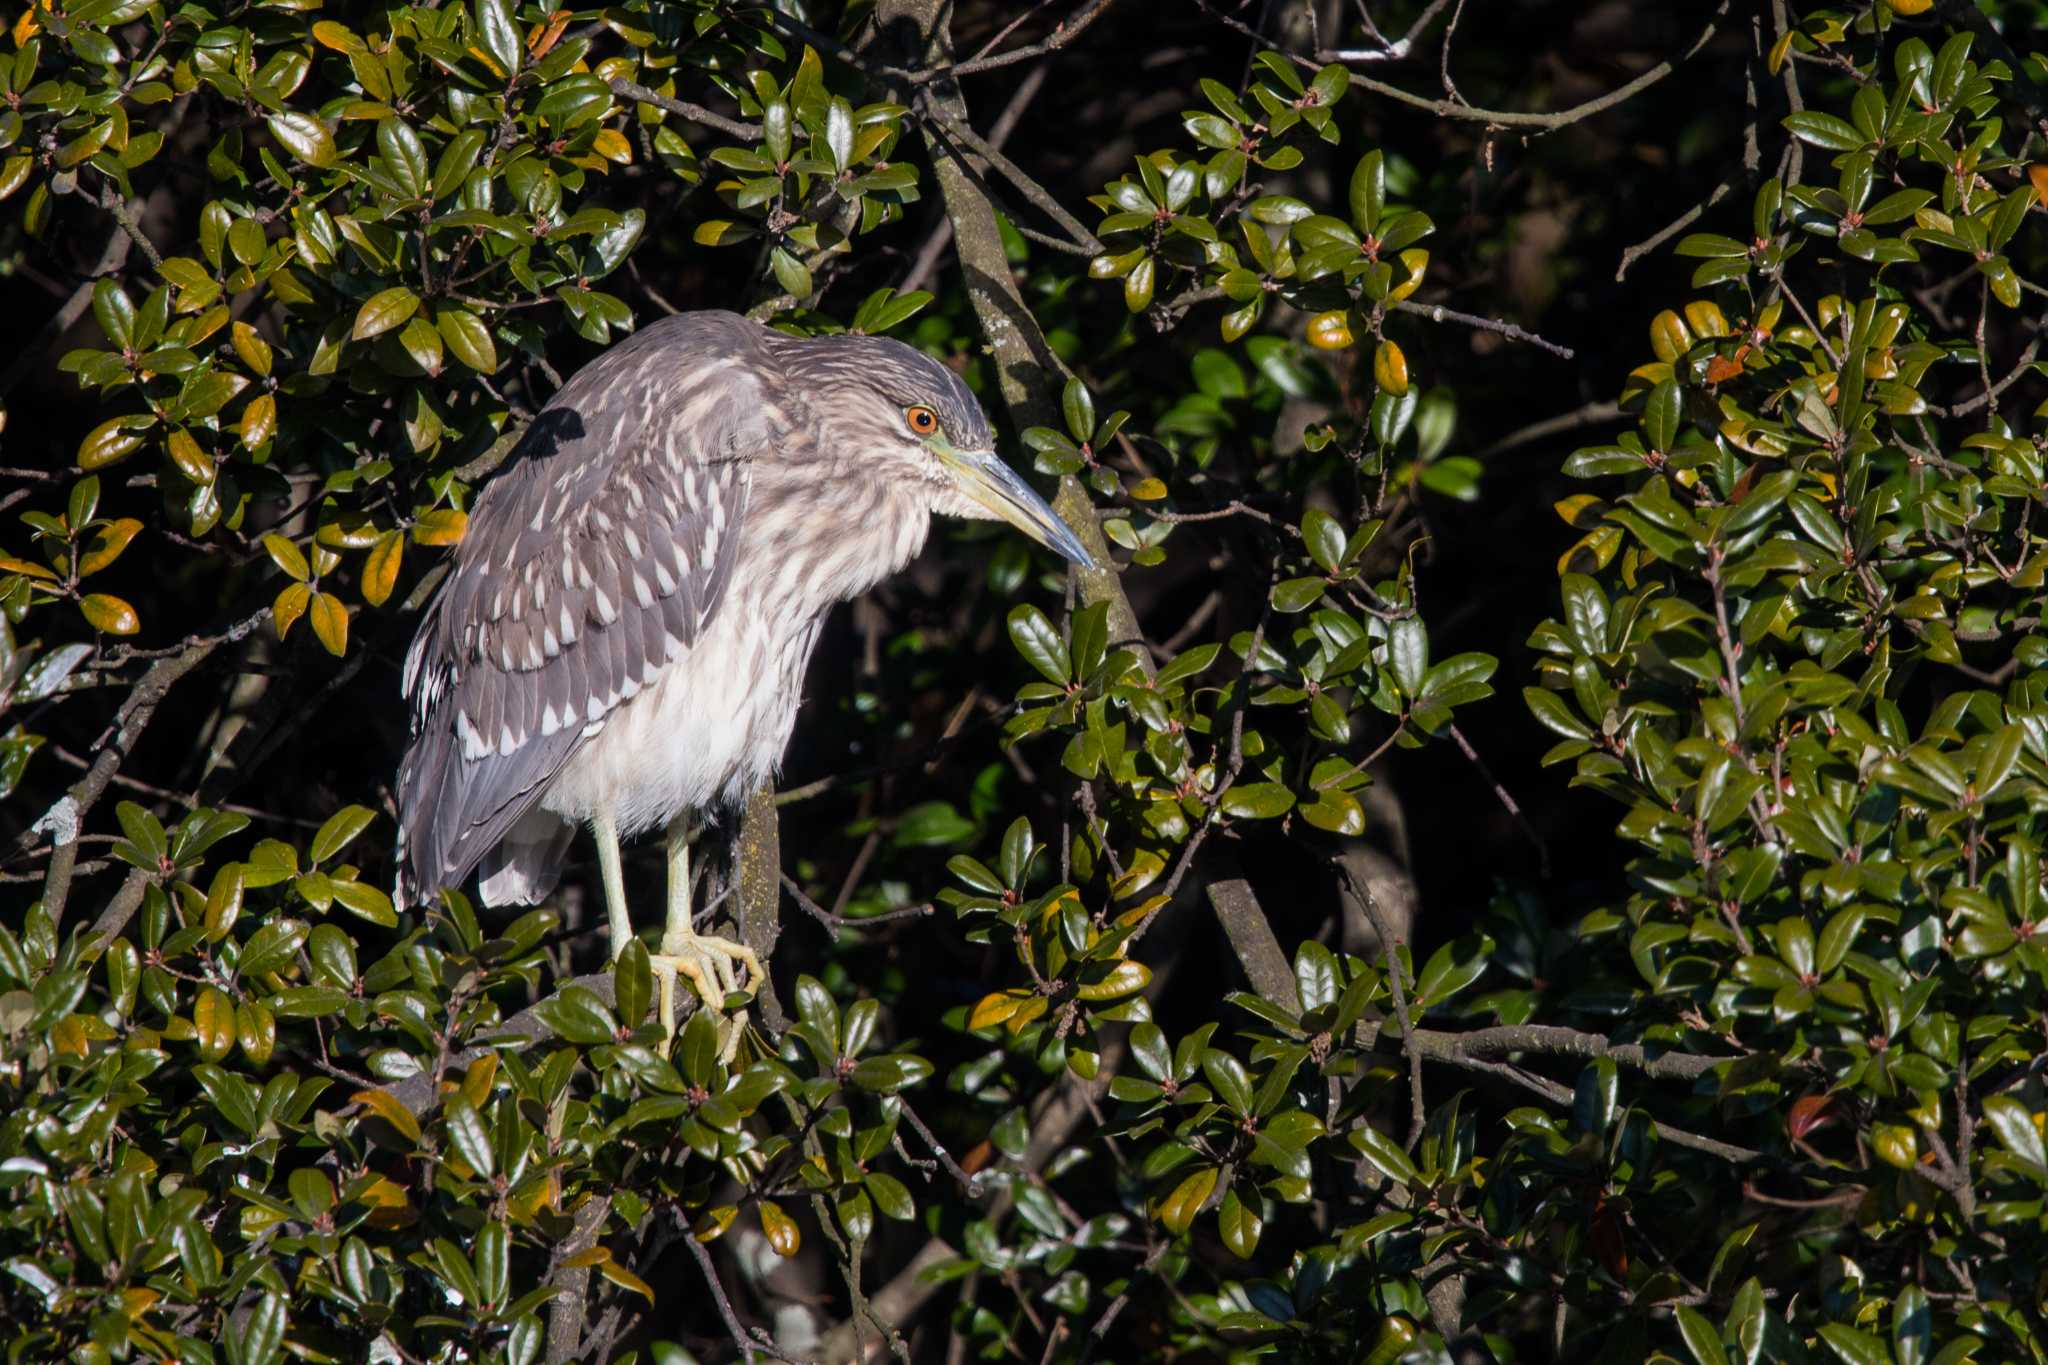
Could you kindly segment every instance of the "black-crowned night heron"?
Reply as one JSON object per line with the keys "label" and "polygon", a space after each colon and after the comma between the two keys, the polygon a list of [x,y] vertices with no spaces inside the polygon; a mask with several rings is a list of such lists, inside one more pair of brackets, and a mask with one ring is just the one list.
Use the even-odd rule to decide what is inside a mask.
{"label": "black-crowned night heron", "polygon": [[925,543],[932,514],[1004,519],[1080,564],[1089,554],[1052,511],[995,453],[990,428],[969,389],[946,367],[895,340],[854,336],[795,339],[728,313],[704,312],[665,318],[613,347],[563,385],[522,438],[512,463],[478,497],[448,578],[427,610],[405,664],[404,689],[413,706],[413,736],[399,775],[401,904],[417,903],[481,870],[481,899],[490,906],[538,902],[554,888],[577,825],[587,823],[595,838],[615,957],[632,936],[621,870],[620,837],[664,826],[668,861],[667,923],[655,964],[664,1028],[673,1034],[675,975],[686,976],[709,1007],[762,974],[745,945],[694,934],[686,837],[691,814],[736,806],[773,776],[792,730],[807,662],[826,612],[903,567]]}

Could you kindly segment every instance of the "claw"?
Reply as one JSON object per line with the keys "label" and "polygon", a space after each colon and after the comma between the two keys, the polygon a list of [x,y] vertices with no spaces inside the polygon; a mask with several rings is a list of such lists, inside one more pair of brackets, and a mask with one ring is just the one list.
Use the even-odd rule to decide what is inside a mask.
{"label": "claw", "polygon": [[[755,989],[765,976],[757,957],[749,947],[722,938],[692,936],[671,952],[650,955],[649,962],[659,987],[659,1011],[665,1038],[672,1040],[675,1034],[674,991],[678,975],[689,980],[702,1005],[720,1018],[720,1061],[730,1064],[737,1052],[739,1042],[746,1029],[748,1014],[743,1007],[728,1018],[724,1016],[724,999],[750,983]],[[745,967],[747,976],[741,977],[740,967]]]}

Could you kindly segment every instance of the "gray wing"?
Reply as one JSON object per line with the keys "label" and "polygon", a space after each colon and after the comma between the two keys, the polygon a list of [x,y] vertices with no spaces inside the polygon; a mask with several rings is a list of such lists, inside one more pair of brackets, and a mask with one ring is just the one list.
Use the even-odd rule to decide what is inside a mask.
{"label": "gray wing", "polygon": [[460,883],[536,802],[567,759],[700,634],[720,605],[739,541],[754,454],[770,442],[758,327],[730,314],[687,314],[647,327],[579,371],[536,418],[509,465],[479,496],[447,581],[427,609],[407,658],[403,689],[413,708],[412,739],[400,770],[399,902],[413,904]]}

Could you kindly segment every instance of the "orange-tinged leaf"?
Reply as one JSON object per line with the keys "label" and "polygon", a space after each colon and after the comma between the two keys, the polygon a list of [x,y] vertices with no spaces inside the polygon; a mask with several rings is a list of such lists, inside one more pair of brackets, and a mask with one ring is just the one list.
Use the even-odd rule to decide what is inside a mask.
{"label": "orange-tinged leaf", "polygon": [[11,35],[17,49],[25,47],[33,36],[40,31],[36,5],[30,5],[25,9],[12,28]]}
{"label": "orange-tinged leaf", "polygon": [[1603,1200],[1596,1206],[1591,1225],[1591,1245],[1603,1265],[1616,1277],[1625,1280],[1628,1272],[1629,1258],[1622,1220],[1618,1213]]}
{"label": "orange-tinged leaf", "polygon": [[772,1249],[780,1256],[789,1257],[796,1255],[801,1246],[800,1229],[778,1203],[763,1199],[757,1208],[761,1230]]}
{"label": "orange-tinged leaf", "polygon": [[1400,347],[1392,340],[1382,339],[1375,351],[1373,367],[1375,380],[1381,390],[1398,396],[1406,394],[1409,387],[1409,373],[1405,356]]}
{"label": "orange-tinged leaf", "polygon": [[287,637],[292,627],[306,611],[312,598],[312,589],[304,583],[293,583],[284,588],[275,599],[273,606],[273,621],[278,636],[281,640]]}
{"label": "orange-tinged leaf", "polygon": [[393,593],[402,562],[404,538],[399,531],[388,531],[378,538],[365,561],[362,578],[362,591],[365,601],[374,606],[381,606]]}
{"label": "orange-tinged leaf", "polygon": [[80,603],[80,609],[87,622],[96,630],[108,635],[129,636],[136,634],[139,629],[139,617],[134,608],[122,598],[108,594],[95,593],[85,596]]}
{"label": "orange-tinged leaf", "polygon": [[1146,477],[1129,486],[1128,491],[1133,498],[1142,501],[1154,501],[1164,498],[1168,491],[1166,484],[1156,477]]}
{"label": "orange-tinged leaf", "polygon": [[1741,348],[1735,355],[1727,356],[1717,355],[1710,360],[1705,370],[1705,382],[1710,385],[1716,385],[1738,377],[1743,371],[1742,355],[1747,348]]}
{"label": "orange-tinged leaf", "polygon": [[87,1053],[88,1039],[82,1016],[74,1014],[59,1020],[50,1030],[50,1039],[53,1050],[62,1055],[83,1057]]}
{"label": "orange-tinged leaf", "polygon": [[2027,171],[2028,179],[2034,190],[2038,200],[2044,207],[2048,207],[2048,163],[2038,163],[2029,166]]}
{"label": "orange-tinged leaf", "polygon": [[348,633],[348,616],[346,607],[337,596],[325,592],[318,592],[313,595],[309,611],[309,623],[319,641],[330,653],[338,657],[346,654]]}
{"label": "orange-tinged leaf", "polygon": [[1834,1096],[1827,1094],[1805,1096],[1794,1102],[1787,1114],[1785,1124],[1788,1136],[1798,1141],[1833,1120]]}
{"label": "orange-tinged leaf", "polygon": [[622,132],[614,128],[606,128],[598,132],[593,141],[593,150],[606,160],[619,164],[629,164],[632,159],[632,145]]}
{"label": "orange-tinged leaf", "polygon": [[408,1139],[416,1143],[420,1139],[421,1131],[417,1118],[388,1091],[367,1089],[353,1093],[352,1101],[362,1105],[383,1120]]}
{"label": "orange-tinged leaf", "polygon": [[1310,344],[1320,349],[1331,350],[1343,349],[1352,345],[1354,339],[1346,310],[1339,309],[1322,312],[1309,320],[1306,335]]}
{"label": "orange-tinged leaf", "polygon": [[466,530],[467,513],[456,509],[438,508],[421,515],[415,523],[412,531],[414,542],[428,546],[451,546],[460,542]]}
{"label": "orange-tinged leaf", "polygon": [[572,1268],[585,1268],[601,1264],[611,1260],[612,1254],[608,1248],[601,1246],[595,1246],[573,1254],[561,1261],[563,1265]]}
{"label": "orange-tinged leaf", "polygon": [[53,571],[45,566],[11,556],[0,556],[0,572],[18,574],[42,580],[53,581],[58,577]]}
{"label": "orange-tinged leaf", "polygon": [[132,518],[122,518],[100,527],[80,555],[76,572],[82,577],[106,568],[116,560],[142,528],[142,522]]}
{"label": "orange-tinged leaf", "polygon": [[1897,14],[1908,17],[1916,17],[1924,14],[1932,9],[1934,0],[1884,0],[1885,5]]}
{"label": "orange-tinged leaf", "polygon": [[529,55],[537,61],[555,46],[573,16],[573,10],[557,10],[549,14],[544,22],[533,27],[528,38]]}

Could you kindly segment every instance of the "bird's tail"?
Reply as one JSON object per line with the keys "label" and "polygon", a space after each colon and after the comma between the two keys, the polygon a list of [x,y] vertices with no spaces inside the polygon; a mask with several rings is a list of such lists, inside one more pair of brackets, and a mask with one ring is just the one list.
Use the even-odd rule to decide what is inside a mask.
{"label": "bird's tail", "polygon": [[567,853],[577,828],[546,810],[531,809],[479,863],[481,900],[488,907],[537,903],[553,891],[561,876]]}

